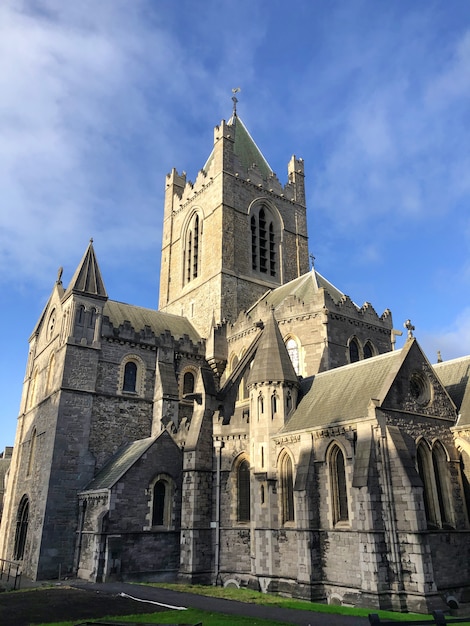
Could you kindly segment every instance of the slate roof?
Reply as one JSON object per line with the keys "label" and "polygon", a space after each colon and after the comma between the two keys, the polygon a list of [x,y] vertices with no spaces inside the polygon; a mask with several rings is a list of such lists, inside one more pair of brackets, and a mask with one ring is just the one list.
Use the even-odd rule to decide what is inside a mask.
{"label": "slate roof", "polygon": [[103,315],[108,317],[113,326],[116,328],[128,321],[136,332],[138,332],[148,327],[154,332],[157,337],[164,333],[168,330],[175,339],[180,339],[187,335],[193,343],[197,343],[202,340],[200,336],[187,318],[151,309],[144,308],[131,305],[112,300],[108,300],[104,306]]}
{"label": "slate roof", "polygon": [[273,314],[268,319],[263,330],[250,373],[246,384],[251,384],[270,381],[282,381],[298,383],[298,378],[296,374],[276,321]]}
{"label": "slate roof", "polygon": [[102,490],[112,488],[134,464],[147,450],[157,438],[151,437],[129,443],[119,450],[91,481],[83,491]]}
{"label": "slate roof", "polygon": [[394,377],[401,365],[406,354],[407,350],[403,349],[394,351],[352,364],[320,373],[309,379],[303,380],[301,388],[305,394],[298,407],[282,430],[282,432],[288,432],[325,426],[346,420],[366,417],[371,399],[383,400]]}
{"label": "slate roof", "polygon": [[258,301],[252,308],[252,309],[261,302],[265,302],[270,308],[277,308],[284,300],[290,296],[294,296],[306,304],[310,303],[314,299],[320,288],[324,288],[336,304],[339,303],[345,296],[342,292],[315,270],[311,271],[269,292]]}
{"label": "slate roof", "polygon": [[[237,115],[233,115],[226,124],[234,129],[234,152],[240,161],[241,165],[247,170],[254,165],[256,166],[264,179],[266,179],[273,175],[273,171],[242,121]],[[214,152],[212,151],[206,163],[202,169],[207,172],[212,161]]]}
{"label": "slate roof", "polygon": [[94,251],[92,239],[88,247],[69,284],[66,293],[75,292],[84,293],[95,297],[106,298],[108,297]]}
{"label": "slate roof", "polygon": [[460,409],[469,380],[470,376],[470,355],[464,357],[447,361],[433,365],[433,369],[445,387],[457,408]]}

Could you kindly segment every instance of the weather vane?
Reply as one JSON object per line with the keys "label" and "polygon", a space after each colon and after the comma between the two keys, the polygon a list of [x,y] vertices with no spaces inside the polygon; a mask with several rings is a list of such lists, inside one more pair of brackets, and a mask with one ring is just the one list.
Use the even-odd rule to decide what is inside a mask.
{"label": "weather vane", "polygon": [[237,114],[236,107],[238,100],[235,94],[239,93],[241,91],[240,87],[238,87],[232,89],[233,97],[232,95],[233,107],[233,115],[236,116]]}

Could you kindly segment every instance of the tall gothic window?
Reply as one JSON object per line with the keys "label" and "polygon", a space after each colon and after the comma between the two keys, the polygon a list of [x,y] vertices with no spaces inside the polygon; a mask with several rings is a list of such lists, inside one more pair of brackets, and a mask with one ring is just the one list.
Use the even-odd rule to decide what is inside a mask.
{"label": "tall gothic window", "polygon": [[274,277],[277,275],[276,234],[275,224],[269,212],[263,207],[255,210],[250,220],[251,240],[252,270]]}
{"label": "tall gothic window", "polygon": [[426,518],[429,527],[437,527],[436,507],[435,505],[432,475],[432,465],[430,457],[430,451],[427,445],[424,441],[421,441],[417,449],[417,458],[418,472],[423,483],[423,498]]}
{"label": "tall gothic window", "polygon": [[423,483],[423,496],[425,512],[428,525],[431,528],[449,528],[453,527],[453,515],[451,497],[451,491],[447,459],[447,455],[443,445],[438,440],[434,443],[431,450],[426,442],[423,439],[419,444],[417,450],[417,464],[419,474]]}
{"label": "tall gothic window", "polygon": [[201,228],[199,215],[197,213],[191,218],[186,231],[184,259],[185,275],[185,284],[198,277],[200,264],[200,250]]}
{"label": "tall gothic window", "polygon": [[237,514],[239,522],[246,522],[250,521],[250,470],[248,461],[245,459],[238,465],[237,472],[237,494],[238,498],[237,505]]}
{"label": "tall gothic window", "polygon": [[33,428],[30,441],[28,461],[27,471],[27,475],[30,476],[32,472],[34,465],[35,458],[37,433],[36,428]]}
{"label": "tall gothic window", "polygon": [[281,500],[282,522],[285,523],[294,521],[294,499],[293,468],[292,461],[289,455],[286,453],[282,458],[280,470],[281,470]]}
{"label": "tall gothic window", "polygon": [[460,470],[461,474],[464,493],[464,497],[467,511],[467,515],[470,517],[470,454],[466,450],[462,450],[460,454]]}
{"label": "tall gothic window", "polygon": [[452,518],[449,477],[448,475],[447,456],[443,445],[438,441],[433,445],[432,452],[432,458],[439,511],[441,527],[448,528],[453,526]]}
{"label": "tall gothic window", "polygon": [[27,496],[23,496],[20,502],[17,514],[14,548],[14,560],[22,560],[24,555],[29,519],[29,500]]}
{"label": "tall gothic window", "polygon": [[332,501],[333,523],[345,522],[349,520],[346,476],[344,455],[341,449],[338,445],[334,445],[330,454],[330,480]]}
{"label": "tall gothic window", "polygon": [[294,338],[289,338],[286,343],[286,347],[291,361],[295,371],[298,376],[300,373],[300,369],[299,348],[297,343]]}

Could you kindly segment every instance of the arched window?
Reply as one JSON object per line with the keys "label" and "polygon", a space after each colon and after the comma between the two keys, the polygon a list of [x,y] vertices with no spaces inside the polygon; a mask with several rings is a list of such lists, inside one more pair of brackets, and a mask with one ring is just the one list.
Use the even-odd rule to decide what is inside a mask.
{"label": "arched window", "polygon": [[200,250],[201,228],[199,215],[195,213],[188,224],[185,237],[185,242],[184,261],[185,273],[184,282],[187,283],[198,277],[200,264]]}
{"label": "arched window", "polygon": [[276,234],[275,225],[270,213],[264,206],[255,209],[250,221],[251,239],[252,269],[261,273],[275,277],[277,273]]}
{"label": "arched window", "polygon": [[152,526],[160,526],[164,525],[165,519],[165,508],[166,494],[167,488],[165,482],[160,480],[155,483],[153,490],[152,522]]}
{"label": "arched window", "polygon": [[367,341],[364,346],[363,351],[364,359],[370,358],[373,357],[375,352],[373,347],[370,341]]}
{"label": "arched window", "polygon": [[470,519],[470,454],[466,450],[462,450],[459,457],[460,463],[460,471],[461,475],[464,494],[465,504],[466,502],[467,515]]}
{"label": "arched window", "polygon": [[195,384],[195,378],[193,373],[189,371],[188,371],[184,373],[183,380],[183,396],[187,394],[190,394],[194,392]]}
{"label": "arched window", "polygon": [[132,393],[136,393],[137,373],[137,364],[133,361],[128,361],[125,365],[124,370],[123,391]]}
{"label": "arched window", "polygon": [[14,549],[14,560],[23,560],[27,535],[29,518],[29,499],[24,495],[19,504],[17,515],[15,536]]}
{"label": "arched window", "polygon": [[264,401],[262,393],[260,393],[258,397],[258,417],[261,416],[264,412]]}
{"label": "arched window", "polygon": [[85,307],[82,305],[80,305],[77,310],[76,313],[76,323],[79,325],[83,325],[85,321]]}
{"label": "arched window", "polygon": [[429,526],[434,528],[438,526],[437,518],[436,514],[435,497],[433,486],[433,472],[429,447],[424,441],[421,441],[417,448],[417,458],[418,472],[423,483],[423,498],[426,518]]}
{"label": "arched window", "polygon": [[440,442],[436,441],[433,446],[432,451],[432,460],[434,472],[437,500],[439,508],[439,517],[440,515],[439,525],[444,528],[449,528],[453,527],[452,512],[450,494],[450,489],[446,451]]}
{"label": "arched window", "polygon": [[246,522],[250,521],[250,469],[248,461],[244,458],[239,464],[237,468],[237,516],[239,522]]}
{"label": "arched window", "polygon": [[55,367],[55,356],[53,353],[49,361],[47,376],[46,389],[46,393],[50,393],[52,391],[54,379]]}
{"label": "arched window", "polygon": [[32,472],[34,464],[35,457],[36,445],[37,433],[36,428],[33,428],[30,441],[28,461],[27,471],[27,475],[30,476]]}
{"label": "arched window", "polygon": [[347,522],[349,518],[345,462],[344,454],[338,445],[333,445],[330,455],[330,479],[332,502],[333,524],[341,522]]}
{"label": "arched window", "polygon": [[171,526],[172,512],[173,484],[172,480],[168,477],[164,475],[158,475],[151,487],[151,525],[169,528]]}
{"label": "arched window", "polygon": [[294,520],[294,505],[293,472],[293,468],[292,461],[289,455],[285,453],[281,461],[280,471],[281,473],[281,501],[282,523],[293,522]]}
{"label": "arched window", "polygon": [[354,338],[352,338],[349,344],[349,357],[350,363],[358,362],[360,358],[359,354],[359,346],[358,341]]}
{"label": "arched window", "polygon": [[275,393],[271,396],[271,415],[272,419],[274,418],[277,413],[277,397]]}
{"label": "arched window", "polygon": [[299,350],[297,342],[293,338],[289,338],[286,343],[286,347],[291,361],[295,371],[298,376],[300,373],[300,367]]}
{"label": "arched window", "polygon": [[36,403],[37,392],[38,380],[38,369],[36,368],[33,373],[30,384],[29,395],[28,408],[32,408]]}

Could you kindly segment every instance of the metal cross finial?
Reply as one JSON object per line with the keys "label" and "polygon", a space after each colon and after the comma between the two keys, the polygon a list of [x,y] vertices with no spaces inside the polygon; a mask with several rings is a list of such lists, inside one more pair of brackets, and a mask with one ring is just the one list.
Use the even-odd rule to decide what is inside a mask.
{"label": "metal cross finial", "polygon": [[233,115],[235,116],[237,115],[236,106],[238,102],[238,99],[237,99],[235,94],[239,93],[241,89],[238,87],[232,89],[233,97],[232,95],[233,107]]}
{"label": "metal cross finial", "polygon": [[404,323],[404,327],[407,329],[408,333],[408,338],[412,338],[413,336],[413,331],[415,330],[415,326],[413,325],[412,324],[410,320],[409,319]]}
{"label": "metal cross finial", "polygon": [[314,269],[315,255],[314,257],[313,253],[310,253],[309,256],[311,264],[311,269]]}

